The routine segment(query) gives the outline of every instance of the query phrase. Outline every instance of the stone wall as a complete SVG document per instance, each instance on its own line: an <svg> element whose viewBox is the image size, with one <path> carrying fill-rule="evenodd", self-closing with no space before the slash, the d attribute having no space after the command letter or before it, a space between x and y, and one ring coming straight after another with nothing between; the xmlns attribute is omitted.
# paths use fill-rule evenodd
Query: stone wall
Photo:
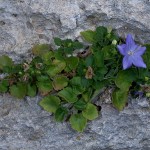
<svg viewBox="0 0 150 150"><path fill-rule="evenodd" d="M53 37L70 38L74 39L80 37L80 31L87 29L92 29L99 25L110 26L117 30L118 34L123 37L125 36L125 33L131 33L135 34L135 39L141 42L150 42L150 12L150 4L149 0L86 0L0 0L0 53L7 53L10 55L20 55L25 58L30 52L30 48L37 43L49 43L53 42Z"/></svg>
<svg viewBox="0 0 150 150"><path fill-rule="evenodd" d="M80 31L88 29L93 29L97 26L101 25L108 26L112 26L120 36L124 37L128 33L132 33L135 37L135 39L141 43L150 43L150 0L0 0L0 55L7 54L17 61L30 57L32 46L38 43L53 43L53 37L80 39ZM55 123L50 114L42 110L38 105L39 97L31 99L27 97L24 101L18 101L6 94L0 96L0 150L71 150L138 150L150 150L150 101L147 99L134 99L129 101L129 105L120 113L111 106L113 105L106 103L102 103L102 112L100 116L97 120L90 122L84 133L78 133L72 130L68 123Z"/></svg>

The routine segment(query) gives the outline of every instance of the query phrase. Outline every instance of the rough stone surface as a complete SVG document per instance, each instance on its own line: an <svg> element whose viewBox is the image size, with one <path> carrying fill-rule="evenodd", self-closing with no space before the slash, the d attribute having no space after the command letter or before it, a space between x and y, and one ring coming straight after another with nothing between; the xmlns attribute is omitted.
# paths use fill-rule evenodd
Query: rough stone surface
<svg viewBox="0 0 150 150"><path fill-rule="evenodd" d="M0 0L0 54L7 53L15 59L19 56L19 58L29 57L31 53L31 47L37 43L49 43L53 42L53 37L71 38L74 39L80 37L80 31L87 29L93 29L97 26L101 25L108 26L112 26L120 36L125 37L125 33L131 33L135 34L135 39L143 43L150 42L150 12L150 0L86 0Z"/></svg>
<svg viewBox="0 0 150 150"><path fill-rule="evenodd" d="M0 98L0 150L61 150L101 150L150 150L150 100L146 99L138 99L130 100L129 105L120 113L109 104L102 104L102 108L100 117L94 121L89 123L84 133L78 133L71 129L69 123L56 123L51 115L40 108L38 104L40 97L31 98L27 98L22 101L18 101L8 95L1 95Z"/></svg>
<svg viewBox="0 0 150 150"><path fill-rule="evenodd" d="M101 25L108 26L112 26L120 36L125 37L125 34L130 33L135 34L135 39L141 43L150 43L150 0L67 0L0 0L0 54L7 54L15 60L22 60L30 57L32 46L38 43L49 43L53 42L53 37L80 39L80 31L88 29L93 29L97 26ZM48 113L42 110L38 105L39 97L30 99L28 98L22 101L18 101L8 95L0 95L0 150L71 150L146 150L150 150L150 101L147 99L130 100L128 107L120 113L112 107L108 98L106 103L96 102L101 105L102 109L101 116L96 120L89 123L87 128L84 133L78 133L72 130L68 123L55 123L52 116Z"/></svg>

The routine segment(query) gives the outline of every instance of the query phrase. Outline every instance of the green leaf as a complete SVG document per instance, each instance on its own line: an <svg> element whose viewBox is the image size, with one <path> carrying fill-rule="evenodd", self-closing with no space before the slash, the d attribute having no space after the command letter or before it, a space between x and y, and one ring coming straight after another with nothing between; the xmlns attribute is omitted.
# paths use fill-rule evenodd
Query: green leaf
<svg viewBox="0 0 150 150"><path fill-rule="evenodd" d="M46 44L37 44L39 45L35 45L32 49L32 53L36 56L40 56L40 57L46 53L50 51L51 48L50 45Z"/></svg>
<svg viewBox="0 0 150 150"><path fill-rule="evenodd" d="M104 47L103 46L102 51L104 55L104 59L107 60L108 60L114 57L117 52L115 47L112 45L108 45Z"/></svg>
<svg viewBox="0 0 150 150"><path fill-rule="evenodd" d="M150 58L149 60L150 56L150 44L146 44L145 47L146 45L146 50L143 56L144 62L145 62L148 69L150 69Z"/></svg>
<svg viewBox="0 0 150 150"><path fill-rule="evenodd" d="M89 88L89 85L90 87L93 83L93 81L91 80L85 79L87 78L82 78L81 82L83 87L85 88Z"/></svg>
<svg viewBox="0 0 150 150"><path fill-rule="evenodd" d="M73 46L69 47L65 47L64 50L65 54L72 54L74 50Z"/></svg>
<svg viewBox="0 0 150 150"><path fill-rule="evenodd" d="M71 127L75 130L80 131L78 132L83 132L84 128L85 128L87 123L87 119L82 116L84 115L80 114L73 114L70 118Z"/></svg>
<svg viewBox="0 0 150 150"><path fill-rule="evenodd" d="M49 93L53 88L52 83L49 79L49 81L43 82L38 82L36 83L38 88L41 93L45 95L45 94Z"/></svg>
<svg viewBox="0 0 150 150"><path fill-rule="evenodd" d="M94 105L90 103L88 103L85 109L85 110L82 111L83 116L89 120L93 120L97 118L98 116L98 111L95 105Z"/></svg>
<svg viewBox="0 0 150 150"><path fill-rule="evenodd" d="M78 101L74 103L74 107L78 110L82 110L86 108L87 103L82 99L78 100Z"/></svg>
<svg viewBox="0 0 150 150"><path fill-rule="evenodd" d="M80 32L80 33L84 39L88 42L93 43L94 41L95 32L91 30L87 30L87 31Z"/></svg>
<svg viewBox="0 0 150 150"><path fill-rule="evenodd" d="M60 104L60 99L58 97L50 95L51 96L47 96L42 99L39 104L39 105L43 107L44 109L45 110L49 112L55 113L55 112L58 108Z"/></svg>
<svg viewBox="0 0 150 150"><path fill-rule="evenodd" d="M86 67L92 66L94 61L94 59L93 55L90 55L86 57L85 62Z"/></svg>
<svg viewBox="0 0 150 150"><path fill-rule="evenodd" d="M59 38L55 37L54 39L54 43L58 46L61 46L62 42L63 41Z"/></svg>
<svg viewBox="0 0 150 150"><path fill-rule="evenodd" d="M14 71L13 67L5 66L2 68L3 73L8 73L9 74L14 73L15 69Z"/></svg>
<svg viewBox="0 0 150 150"><path fill-rule="evenodd" d="M41 57L43 56L41 55L42 56L37 56L32 59L31 64L32 66L36 66L36 64L41 63L43 63L43 61Z"/></svg>
<svg viewBox="0 0 150 150"><path fill-rule="evenodd" d="M47 68L47 73L50 77L54 77L54 76L62 71L63 71L66 66L66 63L62 60L54 60L53 63L53 65L52 65Z"/></svg>
<svg viewBox="0 0 150 150"><path fill-rule="evenodd" d="M83 85L81 83L81 77L77 76L73 77L70 81L71 86L72 85L79 86Z"/></svg>
<svg viewBox="0 0 150 150"><path fill-rule="evenodd" d="M150 75L149 70L148 68L138 68L138 79L142 79L140 80L146 79L144 78Z"/></svg>
<svg viewBox="0 0 150 150"><path fill-rule="evenodd" d="M52 63L52 60L50 59L54 56L54 52L52 51L50 51L42 55L42 57L44 64L49 65L53 64Z"/></svg>
<svg viewBox="0 0 150 150"><path fill-rule="evenodd" d="M119 72L115 80L115 83L117 87L125 91L128 91L129 89L129 88L134 80L136 80L137 76L136 72L134 71L136 70L130 69L126 70L119 71Z"/></svg>
<svg viewBox="0 0 150 150"><path fill-rule="evenodd" d="M72 88L68 87L64 89L59 92L58 95L59 96L66 100L67 102L72 103L76 102L78 99L76 93L74 93Z"/></svg>
<svg viewBox="0 0 150 150"><path fill-rule="evenodd" d="M82 85L81 78L82 77L77 76L73 77L70 81L70 83L73 89L73 92L77 94L80 94L85 91L85 89Z"/></svg>
<svg viewBox="0 0 150 150"><path fill-rule="evenodd" d="M21 99L25 97L27 92L27 88L26 84L20 82L18 83L16 84L18 85L13 85L10 87L10 91L11 95L19 99Z"/></svg>
<svg viewBox="0 0 150 150"><path fill-rule="evenodd" d="M28 84L27 89L27 95L31 97L32 97L36 96L37 90L36 86L34 85L32 85Z"/></svg>
<svg viewBox="0 0 150 150"><path fill-rule="evenodd" d="M93 91L90 87L88 90L87 90L83 93L82 94L82 98L87 102L89 102L91 99Z"/></svg>
<svg viewBox="0 0 150 150"><path fill-rule="evenodd" d="M62 89L68 85L68 78L64 76L56 76L53 81L53 86L56 91L57 89L57 91Z"/></svg>
<svg viewBox="0 0 150 150"><path fill-rule="evenodd" d="M116 108L120 111L123 110L123 109L125 106L127 102L128 94L128 92L120 89L115 90L112 94L112 102L115 108Z"/></svg>
<svg viewBox="0 0 150 150"><path fill-rule="evenodd" d="M37 75L37 80L41 82L46 82L50 80L49 76L47 75L39 75L38 77Z"/></svg>
<svg viewBox="0 0 150 150"><path fill-rule="evenodd" d="M10 67L14 64L13 63L12 59L5 55L1 55L3 56L0 56L0 69L3 69L5 67Z"/></svg>
<svg viewBox="0 0 150 150"><path fill-rule="evenodd" d="M104 81L96 82L96 84L94 84L93 88L95 89L92 95L92 98L90 99L93 99L98 95L104 90L104 87L108 86L110 84L108 80L102 80Z"/></svg>
<svg viewBox="0 0 150 150"><path fill-rule="evenodd" d="M77 41L73 42L73 45L74 49L79 49L83 48L83 44Z"/></svg>
<svg viewBox="0 0 150 150"><path fill-rule="evenodd" d="M2 80L0 83L0 93L4 93L8 91L8 88L9 84L8 80Z"/></svg>
<svg viewBox="0 0 150 150"><path fill-rule="evenodd" d="M68 114L68 110L67 109L63 107L60 107L56 110L55 115L55 120L59 122L62 122L67 114Z"/></svg>
<svg viewBox="0 0 150 150"><path fill-rule="evenodd" d="M65 71L67 71L68 72L77 68L79 62L79 58L77 57L67 57L66 59L66 63L67 65L65 69Z"/></svg>
<svg viewBox="0 0 150 150"><path fill-rule="evenodd" d="M107 34L107 28L103 27L104 26L100 26L96 28L96 37L95 35L94 40L98 41L102 41L105 37Z"/></svg>
<svg viewBox="0 0 150 150"><path fill-rule="evenodd" d="M95 72L95 76L92 78L96 81L94 82L101 81L104 79L104 75L107 73L107 69L104 65L103 67L99 67L97 70L96 68L94 74Z"/></svg>
<svg viewBox="0 0 150 150"><path fill-rule="evenodd" d="M98 67L104 67L104 55L102 51L96 51L98 52L94 52L94 64Z"/></svg>

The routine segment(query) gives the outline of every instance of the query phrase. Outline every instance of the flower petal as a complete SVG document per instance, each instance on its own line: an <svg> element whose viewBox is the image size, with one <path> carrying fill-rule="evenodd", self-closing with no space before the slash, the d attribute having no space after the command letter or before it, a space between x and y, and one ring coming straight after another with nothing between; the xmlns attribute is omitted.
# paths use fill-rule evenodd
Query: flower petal
<svg viewBox="0 0 150 150"><path fill-rule="evenodd" d="M125 51L126 44L121 44L123 45L117 45L118 51L119 49L120 54L125 56L126 54L126 49Z"/></svg>
<svg viewBox="0 0 150 150"><path fill-rule="evenodd" d="M137 67L147 68L146 67L146 65L143 60L141 56L132 56L132 63Z"/></svg>
<svg viewBox="0 0 150 150"><path fill-rule="evenodd" d="M128 34L126 40L127 49L130 50L134 49L135 43L131 34Z"/></svg>
<svg viewBox="0 0 150 150"><path fill-rule="evenodd" d="M124 70L130 67L131 67L132 63L132 61L131 56L125 56L123 59L123 68Z"/></svg>
<svg viewBox="0 0 150 150"><path fill-rule="evenodd" d="M146 47L143 47L139 46L138 46L136 51L135 49L135 54L136 56L140 56L144 54L146 50Z"/></svg>

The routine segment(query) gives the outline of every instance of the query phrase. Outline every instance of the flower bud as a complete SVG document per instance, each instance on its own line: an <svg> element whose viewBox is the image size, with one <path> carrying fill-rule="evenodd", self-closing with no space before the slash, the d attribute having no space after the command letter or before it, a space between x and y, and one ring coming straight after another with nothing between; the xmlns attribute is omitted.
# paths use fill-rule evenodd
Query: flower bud
<svg viewBox="0 0 150 150"><path fill-rule="evenodd" d="M22 72L19 72L19 75L22 75Z"/></svg>
<svg viewBox="0 0 150 150"><path fill-rule="evenodd" d="M150 93L146 93L146 97L150 97Z"/></svg>
<svg viewBox="0 0 150 150"><path fill-rule="evenodd" d="M145 77L145 81L148 81L150 79L147 77Z"/></svg>
<svg viewBox="0 0 150 150"><path fill-rule="evenodd" d="M77 53L73 53L73 55L71 56L76 57L77 55Z"/></svg>
<svg viewBox="0 0 150 150"><path fill-rule="evenodd" d="M117 43L116 39L115 41L114 39L112 42L113 45L116 45Z"/></svg>
<svg viewBox="0 0 150 150"><path fill-rule="evenodd" d="M70 54L65 55L68 57L69 57L73 56Z"/></svg>

